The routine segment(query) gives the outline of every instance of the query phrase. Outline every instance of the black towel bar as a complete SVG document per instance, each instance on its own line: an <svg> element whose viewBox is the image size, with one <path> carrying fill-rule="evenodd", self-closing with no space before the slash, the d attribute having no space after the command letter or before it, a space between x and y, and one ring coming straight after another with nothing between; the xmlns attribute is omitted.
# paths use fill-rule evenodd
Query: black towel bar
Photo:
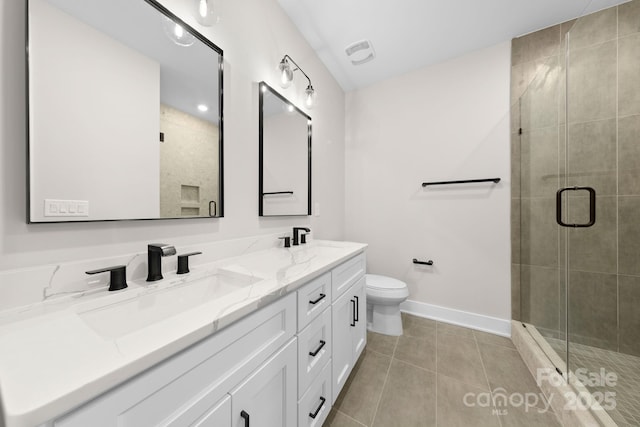
<svg viewBox="0 0 640 427"><path fill-rule="evenodd" d="M438 185L456 184L473 183L488 182L499 183L501 180L501 178L487 178L485 179L463 180L451 181L429 182L423 182L422 187Z"/></svg>
<svg viewBox="0 0 640 427"><path fill-rule="evenodd" d="M431 266L435 263L431 260L426 261L419 261L418 259L414 258L413 261L414 264L425 265Z"/></svg>

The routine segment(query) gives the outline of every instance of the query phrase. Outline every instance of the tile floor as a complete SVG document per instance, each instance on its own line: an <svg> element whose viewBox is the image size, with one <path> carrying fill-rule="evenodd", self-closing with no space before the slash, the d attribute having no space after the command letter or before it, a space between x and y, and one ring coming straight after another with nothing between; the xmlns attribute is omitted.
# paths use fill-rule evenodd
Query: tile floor
<svg viewBox="0 0 640 427"><path fill-rule="evenodd" d="M367 346L334 406L324 427L409 427L413 426L468 427L496 426L551 427L560 425L551 408L544 410L546 402L519 354L509 339L461 327L403 314L404 336L392 337L369 332ZM534 404L534 397L539 401L526 410L519 397L527 397ZM500 396L506 396L512 402L502 406Z"/></svg>
<svg viewBox="0 0 640 427"><path fill-rule="evenodd" d="M606 373L611 373L616 375L615 385L607 387L591 387L587 386L590 392L614 393L616 406L608 411L612 419L621 427L634 426L640 426L640 357L576 343L570 343L570 368L573 373L580 368L586 368L589 373L599 373L603 367ZM566 341L552 338L545 338L554 350L565 359Z"/></svg>

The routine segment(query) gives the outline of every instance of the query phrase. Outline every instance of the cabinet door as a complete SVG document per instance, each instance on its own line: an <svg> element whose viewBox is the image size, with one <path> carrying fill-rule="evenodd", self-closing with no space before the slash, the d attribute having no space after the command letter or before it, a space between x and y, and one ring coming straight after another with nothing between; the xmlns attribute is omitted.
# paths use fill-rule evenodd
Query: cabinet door
<svg viewBox="0 0 640 427"><path fill-rule="evenodd" d="M232 397L232 427L295 427L297 415L297 343L294 339L268 360L230 393Z"/></svg>
<svg viewBox="0 0 640 427"><path fill-rule="evenodd" d="M363 276L348 292L356 302L356 316L355 327L351 328L352 338L352 350L353 364L355 365L366 345L366 295L364 287L365 283L365 279Z"/></svg>
<svg viewBox="0 0 640 427"><path fill-rule="evenodd" d="M195 427L231 427L231 396L228 395L210 411L190 426Z"/></svg>
<svg viewBox="0 0 640 427"><path fill-rule="evenodd" d="M346 381L352 368L353 355L352 334L351 330L355 327L354 314L355 301L351 292L349 290L333 303L332 311L333 364L332 371L332 404L334 403Z"/></svg>

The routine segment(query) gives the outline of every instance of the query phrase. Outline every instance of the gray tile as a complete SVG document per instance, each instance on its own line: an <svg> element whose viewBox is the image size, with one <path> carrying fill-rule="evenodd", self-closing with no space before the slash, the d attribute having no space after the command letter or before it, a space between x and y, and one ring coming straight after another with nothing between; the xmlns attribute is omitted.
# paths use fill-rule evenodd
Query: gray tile
<svg viewBox="0 0 640 427"><path fill-rule="evenodd" d="M558 57L554 56L546 59L544 64L539 67L538 71L526 90L520 98L520 120L521 126L525 132L536 129L558 125L558 99L560 95L559 88L561 70Z"/></svg>
<svg viewBox="0 0 640 427"><path fill-rule="evenodd" d="M618 124L618 180L619 178L618 191L618 195L640 195L640 114L619 119Z"/></svg>
<svg viewBox="0 0 640 427"><path fill-rule="evenodd" d="M555 268L551 268L523 265L521 267L521 299L522 321L556 332L559 328L559 306L560 302L559 283L559 271Z"/></svg>
<svg viewBox="0 0 640 427"><path fill-rule="evenodd" d="M438 373L437 382L437 420L438 426L447 427L465 427L469 426L480 427L500 427L498 418L493 413L493 405L484 406L486 390L481 389Z"/></svg>
<svg viewBox="0 0 640 427"><path fill-rule="evenodd" d="M521 234L521 213L520 207L521 199L511 199L511 263L519 264L521 260L520 256Z"/></svg>
<svg viewBox="0 0 640 427"><path fill-rule="evenodd" d="M640 2L636 0L618 6L618 24L619 38L634 33L640 32Z"/></svg>
<svg viewBox="0 0 640 427"><path fill-rule="evenodd" d="M613 7L581 17L574 22L569 31L570 49L572 50L586 47L615 39L617 36L617 9Z"/></svg>
<svg viewBox="0 0 640 427"><path fill-rule="evenodd" d="M636 196L622 196L618 198L618 215L619 219L618 238L618 273L626 275L640 275L640 221L638 221L638 214L640 211L640 197Z"/></svg>
<svg viewBox="0 0 640 427"><path fill-rule="evenodd" d="M444 334L456 335L457 336L468 339L474 339L474 335L472 329L461 326L451 324L442 322L437 322L438 338L440 338Z"/></svg>
<svg viewBox="0 0 640 427"><path fill-rule="evenodd" d="M388 378L384 388L373 426L386 427L396 425L409 427L436 426L436 374L413 366L397 360L393 360L390 369Z"/></svg>
<svg viewBox="0 0 640 427"><path fill-rule="evenodd" d="M591 47L580 49L572 49L569 67L568 94L569 103L568 107L569 115L569 123L583 122L601 119L612 118L616 116L616 100L617 94L616 87L617 53L615 40Z"/></svg>
<svg viewBox="0 0 640 427"><path fill-rule="evenodd" d="M521 136L517 132L511 134L511 139L510 143L511 149L511 198L516 199L520 197L520 190L521 182L520 178L521 174L521 167L520 169L521 161Z"/></svg>
<svg viewBox="0 0 640 427"><path fill-rule="evenodd" d="M569 229L569 249L570 269L575 270L588 271L606 273L616 273L617 269L617 238L616 234L617 226L617 198L612 196L602 196L596 198L596 223L592 227ZM569 197L569 204L570 215L565 221L572 223L587 223L589 219L589 197Z"/></svg>
<svg viewBox="0 0 640 427"><path fill-rule="evenodd" d="M403 335L410 337L410 336L427 338L434 337L433 333L436 327L436 321L434 320L424 318L406 313L402 313L403 331Z"/></svg>
<svg viewBox="0 0 640 427"><path fill-rule="evenodd" d="M521 317L520 302L521 296L520 273L520 264L511 264L511 312L513 320L522 320Z"/></svg>
<svg viewBox="0 0 640 427"><path fill-rule="evenodd" d="M488 385L475 339L464 338L458 335L450 334L439 334L437 348L437 370L438 374L442 374L454 379L470 384L476 387L488 390Z"/></svg>
<svg viewBox="0 0 640 427"><path fill-rule="evenodd" d="M523 198L521 202L521 263L524 264L551 267L556 267L558 264L558 228L555 216L555 196L552 198Z"/></svg>
<svg viewBox="0 0 640 427"><path fill-rule="evenodd" d="M511 339L506 337L480 331L474 330L473 332L478 343L481 344L489 344L496 345L512 349L516 349Z"/></svg>
<svg viewBox="0 0 640 427"><path fill-rule="evenodd" d="M576 123L569 125L568 161L569 173L567 179L568 186L578 186L586 182L597 191L598 196L607 195L616 195L617 189L617 147L616 140L617 136L616 121L613 117L612 119L583 123Z"/></svg>
<svg viewBox="0 0 640 427"><path fill-rule="evenodd" d="M399 337L394 356L397 359L435 372L436 368L436 329L431 329L430 333L422 337L403 336Z"/></svg>
<svg viewBox="0 0 640 427"><path fill-rule="evenodd" d="M618 81L619 88L618 105L618 113L620 117L637 114L640 114L640 80L638 77L638 69L640 69L640 32L635 34L619 39L618 46L618 56L619 60Z"/></svg>
<svg viewBox="0 0 640 427"><path fill-rule="evenodd" d="M340 412L335 409L332 409L324 424L322 425L325 427L361 427L365 425L352 419L344 414Z"/></svg>
<svg viewBox="0 0 640 427"><path fill-rule="evenodd" d="M556 25L524 36L513 39L512 44L512 64L515 65L526 62L555 55L557 55L560 44L560 26Z"/></svg>
<svg viewBox="0 0 640 427"><path fill-rule="evenodd" d="M603 348L617 350L617 279L615 274L603 274L586 272L570 271L569 315L570 337L572 342L589 342Z"/></svg>
<svg viewBox="0 0 640 427"><path fill-rule="evenodd" d="M334 406L337 410L366 425L370 425L373 419L377 404L381 395L383 386L391 361L391 357L365 350L364 354L355 366L337 400Z"/></svg>
<svg viewBox="0 0 640 427"><path fill-rule="evenodd" d="M620 328L620 351L626 353L640 356L640 277L619 276ZM639 388L640 391L640 384L638 384Z"/></svg>
<svg viewBox="0 0 640 427"><path fill-rule="evenodd" d="M553 126L524 132L521 138L521 163L520 167L521 171L521 197L553 197L559 185L558 170L558 146L559 138L557 126Z"/></svg>
<svg viewBox="0 0 640 427"><path fill-rule="evenodd" d="M534 378L528 369L517 350L495 345L481 343L479 346L482 359L491 388L494 392L498 389L504 389L497 391L506 392L507 396L513 393L527 394L525 393L541 393ZM544 406L543 401L539 400L538 404L539 408Z"/></svg>
<svg viewBox="0 0 640 427"><path fill-rule="evenodd" d="M526 405L518 406L511 405L507 409L507 413L500 417L502 427L561 427L562 425L551 408L546 409L535 407L527 407Z"/></svg>
<svg viewBox="0 0 640 427"><path fill-rule="evenodd" d="M373 332L367 331L367 349L390 356L392 356L397 342L399 337L393 336L385 335Z"/></svg>

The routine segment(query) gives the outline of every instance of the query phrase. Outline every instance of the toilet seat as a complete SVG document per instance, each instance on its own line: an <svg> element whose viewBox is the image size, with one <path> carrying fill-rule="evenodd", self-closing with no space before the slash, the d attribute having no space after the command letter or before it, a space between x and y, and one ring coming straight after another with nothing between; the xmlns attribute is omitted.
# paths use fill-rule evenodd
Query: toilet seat
<svg viewBox="0 0 640 427"><path fill-rule="evenodd" d="M366 287L371 289L380 290L393 290L406 289L407 285L403 282L397 279L385 276L378 275L372 274L366 274Z"/></svg>

